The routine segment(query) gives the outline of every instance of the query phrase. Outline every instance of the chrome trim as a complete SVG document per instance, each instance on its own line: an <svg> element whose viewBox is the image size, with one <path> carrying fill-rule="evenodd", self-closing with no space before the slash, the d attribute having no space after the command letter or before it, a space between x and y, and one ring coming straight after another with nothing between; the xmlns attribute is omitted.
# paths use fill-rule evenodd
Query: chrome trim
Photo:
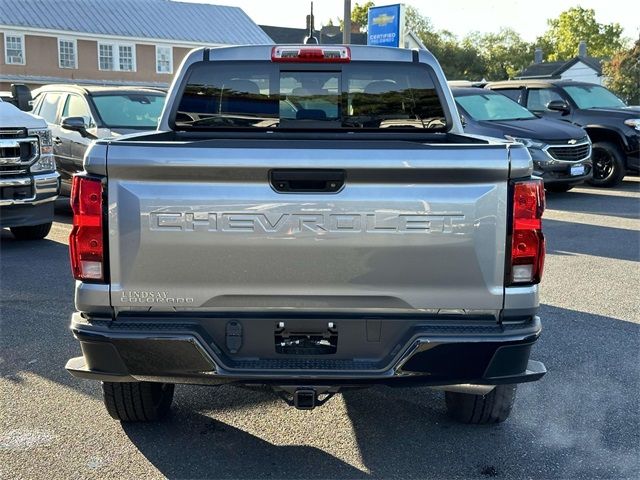
<svg viewBox="0 0 640 480"><path fill-rule="evenodd" d="M4 178L0 177L0 187L7 187L26 186L30 186L33 182L31 177L8 178Z"/></svg>
<svg viewBox="0 0 640 480"><path fill-rule="evenodd" d="M27 159L23 160L20 156L16 157L0 157L0 165L18 165L26 167L35 161L40 156L39 145L39 141L37 137L25 137L23 138L0 139L0 148L20 148L21 143L31 143L33 151L31 156Z"/></svg>
<svg viewBox="0 0 640 480"><path fill-rule="evenodd" d="M547 156L552 162L558 163L571 164L575 164L583 162L590 159L592 154L592 145L590 141L581 142L581 143L561 145L557 144L547 144L541 149ZM551 148L577 148L585 145L589 145L588 155L578 160L571 161L558 159L554 157L547 151Z"/></svg>
<svg viewBox="0 0 640 480"><path fill-rule="evenodd" d="M6 135L17 135L24 134L25 129L19 129L15 130L7 129L0 129L0 138Z"/></svg>
<svg viewBox="0 0 640 480"><path fill-rule="evenodd" d="M60 176L58 172L53 172L49 173L33 175L31 177L11 178L4 178L0 179L0 187L11 186L24 186L33 185L33 196L23 199L5 199L0 200L0 206L18 205L31 204L35 205L53 201L57 198L59 191L59 178Z"/></svg>

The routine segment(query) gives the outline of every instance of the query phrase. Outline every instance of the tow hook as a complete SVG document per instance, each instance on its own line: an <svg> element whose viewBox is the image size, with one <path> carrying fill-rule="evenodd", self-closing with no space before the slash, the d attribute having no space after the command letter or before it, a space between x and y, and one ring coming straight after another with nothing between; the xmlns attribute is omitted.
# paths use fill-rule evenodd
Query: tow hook
<svg viewBox="0 0 640 480"><path fill-rule="evenodd" d="M339 387L317 386L290 386L277 386L273 387L274 392L290 406L292 406L299 410L311 410L325 403L339 391Z"/></svg>

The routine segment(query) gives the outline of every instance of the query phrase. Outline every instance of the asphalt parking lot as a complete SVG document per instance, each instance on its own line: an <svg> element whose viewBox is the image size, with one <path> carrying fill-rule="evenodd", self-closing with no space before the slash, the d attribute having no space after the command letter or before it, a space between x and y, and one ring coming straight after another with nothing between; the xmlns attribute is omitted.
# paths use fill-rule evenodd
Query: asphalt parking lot
<svg viewBox="0 0 640 480"><path fill-rule="evenodd" d="M348 392L311 412L295 411L268 391L235 388L178 386L172 416L162 424L123 425L111 419L103 408L98 383L75 380L62 369L67 359L81 353L67 328L73 307L73 283L68 263L67 244L71 215L63 200L59 201L56 222L46 241L16 243L7 230L1 232L0 441L0 478L445 478L640 478L640 206L640 178L628 177L618 189L577 188L566 194L548 194L544 225L548 243L546 270L541 289L543 335L532 356L544 362L550 372L539 382L521 386L513 414L506 423L488 428L459 425L446 418L442 394L425 388L409 390L382 388Z"/></svg>

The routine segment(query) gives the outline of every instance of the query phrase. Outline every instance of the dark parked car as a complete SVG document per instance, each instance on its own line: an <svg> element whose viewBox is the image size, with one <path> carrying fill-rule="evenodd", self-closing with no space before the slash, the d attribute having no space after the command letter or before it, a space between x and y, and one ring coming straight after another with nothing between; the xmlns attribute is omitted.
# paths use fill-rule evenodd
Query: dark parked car
<svg viewBox="0 0 640 480"><path fill-rule="evenodd" d="M147 130L156 130L159 115L164 105L165 92L159 89L135 87L109 87L66 85L49 85L34 91L33 112L46 120L52 132L55 158L62 184L61 193L68 195L70 191L72 175L83 170L82 163L85 151L94 139L112 137Z"/></svg>
<svg viewBox="0 0 640 480"><path fill-rule="evenodd" d="M593 163L594 167L592 185L610 187L619 183L627 171L639 172L640 168L640 107L628 107L624 102L604 87L594 84L584 82L561 80L515 80L489 83L485 88L497 91L510 97L538 115L574 123L583 127L587 132L593 144Z"/></svg>
<svg viewBox="0 0 640 480"><path fill-rule="evenodd" d="M592 168L591 161L591 144L585 131L579 127L555 120L540 118L506 96L480 88L452 88L452 92L462 117L465 132L492 137L505 138L523 143L529 150L534 162L534 174L543 178L547 191L567 191L575 185L591 179Z"/></svg>

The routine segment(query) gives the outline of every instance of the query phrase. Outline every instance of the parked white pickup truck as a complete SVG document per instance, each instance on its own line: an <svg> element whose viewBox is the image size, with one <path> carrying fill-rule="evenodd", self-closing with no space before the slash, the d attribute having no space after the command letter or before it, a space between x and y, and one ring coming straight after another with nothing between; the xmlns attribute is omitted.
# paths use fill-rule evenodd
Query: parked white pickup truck
<svg viewBox="0 0 640 480"><path fill-rule="evenodd" d="M53 155L51 134L44 120L21 110L10 103L0 100L0 228L9 227L14 236L21 240L44 238L49 232L52 224L54 211L53 207L59 191L59 175L56 171Z"/></svg>

